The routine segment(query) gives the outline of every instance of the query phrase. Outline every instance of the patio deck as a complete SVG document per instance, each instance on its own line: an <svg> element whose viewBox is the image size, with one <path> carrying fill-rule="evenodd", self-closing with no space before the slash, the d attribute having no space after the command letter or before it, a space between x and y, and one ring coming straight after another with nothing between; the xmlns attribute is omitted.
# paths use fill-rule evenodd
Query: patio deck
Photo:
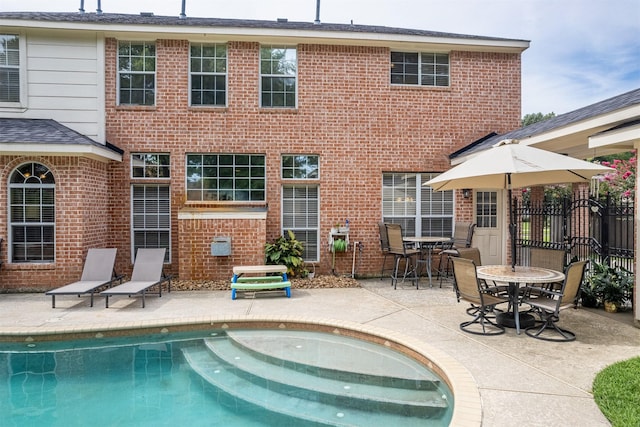
<svg viewBox="0 0 640 427"><path fill-rule="evenodd" d="M173 292L160 298L148 298L146 309L141 309L135 298L118 300L107 310L98 300L94 307L89 307L89 298L61 298L55 310L50 307L50 300L43 294L0 294L0 334L23 332L67 331L74 328L138 325L145 322L172 321L187 318L215 318L235 316L279 316L294 319L318 318L350 322L398 333L429 344L459 361L473 376L479 389L482 402L482 422L484 426L565 426L569 419L572 424L586 426L605 426L609 424L597 407L590 392L594 374L609 364L640 355L640 329L634 327L631 312L607 315L601 310L564 310L560 324L576 333L577 341L566 343L550 343L515 334L514 329L495 337L474 336L460 331L458 324L466 319L465 304L456 302L450 283L443 284L443 288L428 288L424 279L418 291L408 282L393 290L389 280L361 280L362 288L293 290L291 299L268 297L230 299L230 291Z"/></svg>

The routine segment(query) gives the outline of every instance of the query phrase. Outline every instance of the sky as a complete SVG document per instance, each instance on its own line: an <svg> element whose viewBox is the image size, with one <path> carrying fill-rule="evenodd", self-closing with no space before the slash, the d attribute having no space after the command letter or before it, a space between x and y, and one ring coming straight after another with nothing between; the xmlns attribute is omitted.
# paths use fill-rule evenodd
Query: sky
<svg viewBox="0 0 640 427"><path fill-rule="evenodd" d="M640 0L453 0L439 1L417 0L320 0L320 21L327 23L351 23L366 25L376 25L525 40L530 41L530 47L522 54L522 115L540 112L562 114L629 91L640 87ZM286 18L290 21L314 22L316 14L316 0L186 0L186 16L270 20ZM102 13L129 13L152 12L157 15L177 16L181 13L182 0L100 0ZM0 0L0 11L25 11L78 12L81 0ZM98 0L85 0L84 5L85 12L96 12Z"/></svg>

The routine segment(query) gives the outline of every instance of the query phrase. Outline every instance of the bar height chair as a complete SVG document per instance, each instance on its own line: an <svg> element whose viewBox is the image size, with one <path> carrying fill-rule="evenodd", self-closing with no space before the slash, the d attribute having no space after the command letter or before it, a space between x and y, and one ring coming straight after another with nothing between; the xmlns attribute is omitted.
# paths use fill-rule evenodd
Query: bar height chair
<svg viewBox="0 0 640 427"><path fill-rule="evenodd" d="M448 275L451 257L459 257L459 248L470 248L471 246L476 224L468 222L457 222L455 225L452 245L448 248L446 248L440 252L440 258L438 266L438 273L440 277L440 287L442 287L442 278L444 274Z"/></svg>
<svg viewBox="0 0 640 427"><path fill-rule="evenodd" d="M381 244L381 250L383 255L383 259L381 269L380 279L383 280L385 268L387 258L390 254L391 256L389 244L388 235L385 223L381 221L378 223L380 246ZM393 271L393 268L389 268L388 271Z"/></svg>
<svg viewBox="0 0 640 427"><path fill-rule="evenodd" d="M394 255L394 269L392 275L392 286L396 289L399 273L398 273L400 261L405 260L405 267L402 279L403 281L408 277L410 277L412 282L415 282L416 289L418 287L417 264L417 259L420 254L420 250L406 247L403 240L402 227L398 224L386 224L387 233L389 244L389 254Z"/></svg>

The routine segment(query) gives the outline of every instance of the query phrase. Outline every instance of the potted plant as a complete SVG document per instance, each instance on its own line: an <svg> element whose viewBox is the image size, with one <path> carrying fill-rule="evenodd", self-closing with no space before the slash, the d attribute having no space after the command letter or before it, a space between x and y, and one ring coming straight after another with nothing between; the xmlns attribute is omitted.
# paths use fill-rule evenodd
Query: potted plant
<svg viewBox="0 0 640 427"><path fill-rule="evenodd" d="M303 252L303 243L297 240L294 233L290 230L287 230L287 237L281 236L271 243L265 243L265 252L266 264L271 265L283 265L287 266L287 274L292 277L298 277L303 274L304 266L304 261L302 256Z"/></svg>
<svg viewBox="0 0 640 427"><path fill-rule="evenodd" d="M599 298L602 302L607 312L616 312L625 302L628 298L633 285L633 273L620 266L611 266L606 261L601 263L593 262L594 269L593 273L589 279L590 287L594 289Z"/></svg>
<svg viewBox="0 0 640 427"><path fill-rule="evenodd" d="M580 294L581 304L583 307L594 308L598 308L601 302L599 293L597 287L597 283L590 279L582 282Z"/></svg>

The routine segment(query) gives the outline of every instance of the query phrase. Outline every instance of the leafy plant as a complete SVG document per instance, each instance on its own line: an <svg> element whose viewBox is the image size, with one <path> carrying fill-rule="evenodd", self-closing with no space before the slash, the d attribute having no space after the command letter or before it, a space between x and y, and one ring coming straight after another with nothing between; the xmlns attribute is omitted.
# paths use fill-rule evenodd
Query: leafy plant
<svg viewBox="0 0 640 427"><path fill-rule="evenodd" d="M287 230L287 237L281 236L273 241L265 243L265 252L266 264L271 265L285 265L287 268L287 274L292 277L304 275L304 263L302 255L304 248L302 243L296 239L295 235L291 230Z"/></svg>
<svg viewBox="0 0 640 427"><path fill-rule="evenodd" d="M593 272L589 278L588 285L582 287L582 292L591 292L604 302L610 302L619 305L625 302L629 297L634 281L633 273L623 267L610 265L606 262L592 262Z"/></svg>

